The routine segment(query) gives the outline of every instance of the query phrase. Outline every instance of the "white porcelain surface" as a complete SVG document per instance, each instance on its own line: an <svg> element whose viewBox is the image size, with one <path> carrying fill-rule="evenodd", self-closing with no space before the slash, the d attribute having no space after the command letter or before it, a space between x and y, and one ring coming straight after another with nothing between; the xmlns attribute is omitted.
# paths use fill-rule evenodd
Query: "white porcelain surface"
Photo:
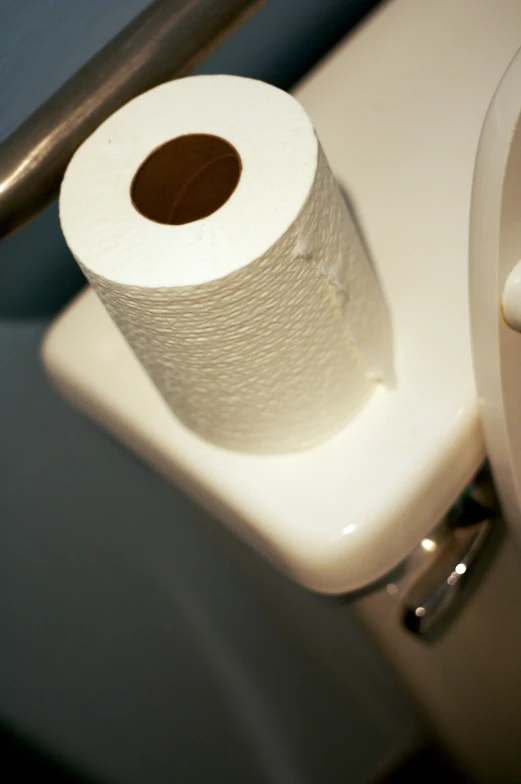
<svg viewBox="0 0 521 784"><path fill-rule="evenodd" d="M472 197L470 233L470 281L472 333L476 375L484 425L487 448L504 515L519 540L521 536L521 336L517 330L521 329L521 181L521 49L510 65L492 101L484 124L476 162L476 171Z"/></svg>
<svg viewBox="0 0 521 784"><path fill-rule="evenodd" d="M521 332L521 262L518 262L513 268L507 277L503 291L502 300L502 306L504 318L509 326L519 332Z"/></svg>
<svg viewBox="0 0 521 784"><path fill-rule="evenodd" d="M472 369L467 289L468 219L474 159L483 118L496 85L521 41L521 3L511 0L442 0L420 3L415 0L395 0L383 7L313 73L295 93L310 113L332 167L351 200L390 305L393 323L396 387L391 391L380 388L354 422L321 446L296 455L269 457L242 456L204 443L173 418L91 291L84 293L53 325L44 344L44 361L55 383L71 400L216 514L221 520L300 583L323 593L337 593L357 589L378 578L399 562L427 534L483 460L485 454Z"/></svg>

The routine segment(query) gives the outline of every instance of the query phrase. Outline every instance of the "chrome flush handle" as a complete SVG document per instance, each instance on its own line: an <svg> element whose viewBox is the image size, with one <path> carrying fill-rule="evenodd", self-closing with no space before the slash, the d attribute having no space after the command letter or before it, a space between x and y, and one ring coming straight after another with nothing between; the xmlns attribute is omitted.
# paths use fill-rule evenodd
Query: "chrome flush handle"
<svg viewBox="0 0 521 784"><path fill-rule="evenodd" d="M490 549L487 545L492 539L493 532L498 529L498 508L489 472L484 470L458 500L447 516L447 525L445 533L437 544L427 565L405 595L402 618L405 628L412 633L427 640L434 640L448 626L461 606L463 596L470 584L477 577L485 560L484 556Z"/></svg>

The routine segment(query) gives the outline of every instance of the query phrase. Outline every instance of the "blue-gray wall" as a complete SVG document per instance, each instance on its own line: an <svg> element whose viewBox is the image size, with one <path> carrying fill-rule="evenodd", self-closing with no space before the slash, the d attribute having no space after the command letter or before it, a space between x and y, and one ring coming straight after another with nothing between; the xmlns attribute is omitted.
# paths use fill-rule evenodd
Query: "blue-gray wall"
<svg viewBox="0 0 521 784"><path fill-rule="evenodd" d="M76 291L82 280L61 237L54 205L24 230L0 246L0 717L53 753L105 782L160 784L164 782L264 782L268 784L362 783L418 733L416 720L387 666L356 625L347 604L316 597L290 584L144 465L62 402L48 385L38 362L39 343L50 318ZM146 4L141 0L0 0L0 139L5 136ZM233 72L263 78L288 88L373 3L342 0L273 0L200 69L209 72Z"/></svg>

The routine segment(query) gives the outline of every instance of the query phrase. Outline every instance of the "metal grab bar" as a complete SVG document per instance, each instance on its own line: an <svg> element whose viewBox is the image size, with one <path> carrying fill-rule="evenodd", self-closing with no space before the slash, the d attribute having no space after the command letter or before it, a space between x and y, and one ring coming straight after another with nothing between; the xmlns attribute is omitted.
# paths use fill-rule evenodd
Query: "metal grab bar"
<svg viewBox="0 0 521 784"><path fill-rule="evenodd" d="M0 145L0 239L12 233L29 221L56 197L65 169L78 146L113 112L135 96L171 78L188 73L261 4L262 0L156 0L129 24Z"/></svg>

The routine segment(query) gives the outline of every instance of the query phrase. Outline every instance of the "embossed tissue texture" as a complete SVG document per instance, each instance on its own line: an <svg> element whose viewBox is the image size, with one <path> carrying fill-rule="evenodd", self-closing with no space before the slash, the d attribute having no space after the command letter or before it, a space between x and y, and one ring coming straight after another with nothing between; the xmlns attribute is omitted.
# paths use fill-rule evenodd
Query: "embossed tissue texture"
<svg viewBox="0 0 521 784"><path fill-rule="evenodd" d="M228 276L202 285L173 288L139 288L115 283L84 269L88 278L116 323L176 416L197 434L221 446L248 452L269 453L299 450L320 442L346 424L360 410L374 388L373 378L381 374L378 326L384 305L368 261L352 221L323 154L320 149L314 185L298 218L264 256Z"/></svg>

